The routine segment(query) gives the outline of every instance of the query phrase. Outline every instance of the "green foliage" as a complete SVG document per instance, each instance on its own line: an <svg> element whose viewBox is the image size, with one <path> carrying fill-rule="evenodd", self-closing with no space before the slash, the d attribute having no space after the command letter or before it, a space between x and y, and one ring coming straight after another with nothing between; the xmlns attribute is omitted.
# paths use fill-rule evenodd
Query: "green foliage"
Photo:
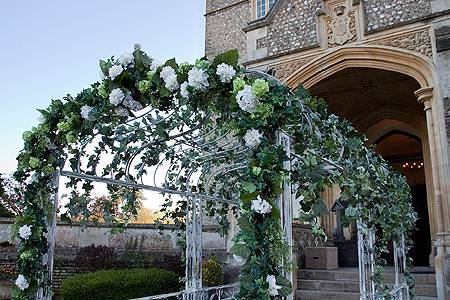
<svg viewBox="0 0 450 300"><path fill-rule="evenodd" d="M209 287L214 286L222 285L223 284L224 276L221 265L220 264L215 258L211 258L203 263L202 270L202 280L204 285Z"/></svg>
<svg viewBox="0 0 450 300"><path fill-rule="evenodd" d="M151 269L137 269L100 271L93 273L82 274L69 277L63 280L62 285L61 294L63 300L77 300L81 299L92 300L102 299L119 300L137 298L147 296L179 291L181 287L179 280L175 273L153 268Z"/></svg>
<svg viewBox="0 0 450 300"><path fill-rule="evenodd" d="M237 51L233 50L220 55L210 62L204 58L196 61L195 65L184 64L178 65L173 58L163 65L173 69L178 84L187 87L184 91L176 87L172 92L160 74L164 66L157 66L137 45L133 53L134 67L125 66L121 74L112 81L109 76L73 97L68 95L62 99L53 100L47 109L41 110L43 121L24 135L25 145L18 158L18 169L14 177L21 182L28 182L21 205L25 210L23 216L17 218L16 227L32 225L32 238L20 241L19 250L18 272L26 277L30 287L23 291L16 290L16 298L23 299L33 298L41 282L46 282L48 275L40 262L47 251L46 225L54 209L49 200L53 191L51 184L53 170L61 169L67 162L72 169L94 174L99 168L105 175L114 174L114 179L132 181L146 174L146 166L158 166L160 157L181 163L167 174L167 187L176 189L203 192L203 186L189 186L188 176L179 170L180 166L188 170L200 170L202 150L192 149L180 156L175 154L169 142L171 129L202 125L205 132L217 126L217 134L209 139L232 135L243 144L236 151L247 148L239 167L238 181L231 175L217 179L215 192L239 201L239 231L232 252L245 260L240 276L239 299L270 299L267 276L276 276L279 294L286 295L293 290L281 273L292 268L289 247L284 240L277 200L282 192L281 185L289 181L299 187L297 196L302 197L302 218L314 224L314 232L319 236L324 235L316 219L329 212L320 196L324 189L337 183L341 189L341 203L349 207L347 218L351 221L358 219L380 232L375 251L379 271L385 263L380 256L390 240L399 240L403 234L408 239L416 218L411 205L408 185L402 176L394 172L387 162L365 146L365 141L349 123L329 114L324 101L310 95L301 86L294 95L289 89L270 79L247 74L244 67L238 65ZM118 223L123 229L139 207L138 190L108 185L112 197L102 205L103 219ZM74 190L69 195L67 214L70 218L89 219L92 183L73 179L67 185ZM183 229L187 206L185 201L168 198L161 209L164 216L161 221L171 220L176 228ZM139 122L123 124L136 116L136 111L122 103L113 103L108 99L111 92L118 88L139 105L158 112L158 116L144 115ZM284 148L276 143L280 130L292 137L293 149L297 156L288 173L283 164L289 159ZM207 203L208 214L216 216L226 232L228 206ZM210 170L228 164L236 153L227 149L223 155L214 156L203 168ZM227 62L236 72L232 83L222 83L217 72L217 65ZM187 82L188 74L194 67L201 68L207 84L202 88ZM107 76L110 67L122 64L113 57L100 62L102 72ZM245 137L251 130L262 136L252 147L248 146ZM252 209L252 201L259 199L271 210L263 213ZM137 154L142 160L128 175L127 162ZM100 168L99 163L102 153L112 157L110 165ZM255 109L245 109L237 97L253 103ZM252 87L251 95L236 95L246 85ZM93 138L99 141L88 154L81 145L91 145ZM80 166L77 157L85 155L88 161ZM85 118L81 111L90 107L89 118ZM117 206L121 199L120 216L112 208ZM382 289L381 276L376 276L378 286ZM204 119L211 112L214 118ZM162 121L164 115L172 115L166 120Z"/></svg>
<svg viewBox="0 0 450 300"><path fill-rule="evenodd" d="M14 214L8 210L0 203L0 217L10 218L15 216L14 215Z"/></svg>

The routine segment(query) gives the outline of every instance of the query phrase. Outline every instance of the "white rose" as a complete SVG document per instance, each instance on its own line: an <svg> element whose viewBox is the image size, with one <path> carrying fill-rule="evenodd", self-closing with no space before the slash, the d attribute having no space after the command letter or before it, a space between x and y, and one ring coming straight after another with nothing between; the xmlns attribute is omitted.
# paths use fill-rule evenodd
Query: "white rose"
<svg viewBox="0 0 450 300"><path fill-rule="evenodd" d="M255 112L256 108L259 103L253 94L252 87L249 85L245 85L244 88L237 93L236 98L238 104L241 109L247 112L251 113Z"/></svg>
<svg viewBox="0 0 450 300"><path fill-rule="evenodd" d="M278 289L281 289L281 286L278 286L276 283L276 279L274 275L268 275L266 279L269 285L269 294L272 296L277 296L278 294Z"/></svg>
<svg viewBox="0 0 450 300"><path fill-rule="evenodd" d="M251 147L259 145L261 141L261 137L264 135L258 131L258 130L253 129L249 129L251 130L247 130L247 131L243 138L247 147Z"/></svg>
<svg viewBox="0 0 450 300"><path fill-rule="evenodd" d="M122 90L118 88L112 90L109 96L109 99L110 103L116 106L121 103L125 96Z"/></svg>
<svg viewBox="0 0 450 300"><path fill-rule="evenodd" d="M118 62L124 67L129 67L127 66L134 67L134 58L133 53L125 52L118 58Z"/></svg>
<svg viewBox="0 0 450 300"><path fill-rule="evenodd" d="M227 83L231 81L236 74L236 72L233 67L227 64L223 63L217 66L216 74L219 76L221 82L223 83Z"/></svg>
<svg viewBox="0 0 450 300"><path fill-rule="evenodd" d="M271 212L272 211L272 207L270 204L270 203L258 196L257 199L251 201L251 209L257 213L262 214L267 214Z"/></svg>
<svg viewBox="0 0 450 300"><path fill-rule="evenodd" d="M15 283L18 288L23 291L29 287L29 284L26 278L21 274L20 274L16 280Z"/></svg>
<svg viewBox="0 0 450 300"><path fill-rule="evenodd" d="M198 67L193 67L188 73L188 82L189 86L191 86L197 89L204 90L209 86L208 78L209 76L206 72L205 70L197 68Z"/></svg>
<svg viewBox="0 0 450 300"><path fill-rule="evenodd" d="M91 120L93 118L89 117L89 116L91 112L93 109L93 107L86 105L85 105L81 107L80 112L82 118L87 120Z"/></svg>
<svg viewBox="0 0 450 300"><path fill-rule="evenodd" d="M188 82L183 82L180 87L180 93L183 98L188 99L189 99L190 95L189 91L187 90L188 84Z"/></svg>
<svg viewBox="0 0 450 300"><path fill-rule="evenodd" d="M26 240L30 239L29 238L32 234L32 226L30 225L24 225L19 228L19 235L22 239Z"/></svg>
<svg viewBox="0 0 450 300"><path fill-rule="evenodd" d="M113 66L109 68L109 72L108 72L111 79L112 80L113 80L123 72L123 69L121 65L113 65Z"/></svg>

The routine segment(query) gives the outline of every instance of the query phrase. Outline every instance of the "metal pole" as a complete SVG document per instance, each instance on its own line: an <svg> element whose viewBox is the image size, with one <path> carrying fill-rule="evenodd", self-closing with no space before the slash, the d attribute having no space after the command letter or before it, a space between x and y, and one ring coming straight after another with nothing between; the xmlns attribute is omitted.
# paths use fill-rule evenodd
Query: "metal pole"
<svg viewBox="0 0 450 300"><path fill-rule="evenodd" d="M292 259L293 253L293 238L292 225L293 221L292 202L293 197L292 192L292 187L289 179L283 183L283 192L279 200L279 204L281 219L281 223L284 233L285 239L289 246L290 250L289 254ZM291 167L291 160L290 162L291 154L291 143L289 135L279 130L277 144L282 145L288 158L283 164L284 169L290 173ZM294 275L292 271L288 272L284 272L284 276L290 281L294 288ZM287 300L293 300L293 293L286 297Z"/></svg>

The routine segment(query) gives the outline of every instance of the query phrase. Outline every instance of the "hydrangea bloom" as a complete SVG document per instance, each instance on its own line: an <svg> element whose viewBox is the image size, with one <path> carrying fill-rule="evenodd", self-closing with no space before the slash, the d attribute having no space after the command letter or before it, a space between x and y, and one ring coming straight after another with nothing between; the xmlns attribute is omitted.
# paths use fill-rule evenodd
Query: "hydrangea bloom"
<svg viewBox="0 0 450 300"><path fill-rule="evenodd" d="M243 89L245 85L246 84L244 80L238 77L233 80L233 92L235 93Z"/></svg>
<svg viewBox="0 0 450 300"><path fill-rule="evenodd" d="M131 94L128 94L123 101L123 105L129 109L133 111L138 111L142 109L143 108L142 104L132 98Z"/></svg>
<svg viewBox="0 0 450 300"><path fill-rule="evenodd" d="M252 85L253 95L254 93L255 97L259 98L263 96L269 92L269 86L268 82L262 79L256 79Z"/></svg>
<svg viewBox="0 0 450 300"><path fill-rule="evenodd" d="M270 203L258 196L257 199L251 201L251 209L257 213L261 214L263 215L271 212L272 211L272 207L270 204Z"/></svg>
<svg viewBox="0 0 450 300"><path fill-rule="evenodd" d="M244 88L237 93L236 98L238 104L241 109L247 112L251 113L255 112L258 102L255 97L252 90L252 87L248 85L245 85Z"/></svg>
<svg viewBox="0 0 450 300"><path fill-rule="evenodd" d="M233 67L227 64L223 63L217 66L216 74L219 76L221 82L224 83L229 83L233 78L236 74L236 72Z"/></svg>
<svg viewBox="0 0 450 300"><path fill-rule="evenodd" d="M24 225L19 228L19 235L22 239L26 240L30 239L29 238L32 234L32 226L30 225Z"/></svg>
<svg viewBox="0 0 450 300"><path fill-rule="evenodd" d="M209 86L208 78L209 76L206 72L205 70L194 67L188 73L188 82L189 86L191 86L197 89L204 90Z"/></svg>
<svg viewBox="0 0 450 300"><path fill-rule="evenodd" d="M112 80L113 80L123 72L123 67L120 65L115 65L111 67L110 67L108 72L111 79Z"/></svg>
<svg viewBox="0 0 450 300"><path fill-rule="evenodd" d="M165 83L165 87L170 91L172 92L178 89L179 88L179 84L177 80L177 76L175 75L170 75L164 79Z"/></svg>
<svg viewBox="0 0 450 300"><path fill-rule="evenodd" d="M188 82L183 82L180 87L180 93L183 98L188 99L189 99L190 95L189 91L187 90L188 84Z"/></svg>
<svg viewBox="0 0 450 300"><path fill-rule="evenodd" d="M87 120L91 120L90 114L93 109L93 107L86 105L85 105L81 107L80 112L82 118Z"/></svg>
<svg viewBox="0 0 450 300"><path fill-rule="evenodd" d="M277 296L278 294L278 289L281 289L281 286L278 286L276 283L276 277L273 275L268 275L266 279L266 281L269 285L269 294L272 296Z"/></svg>
<svg viewBox="0 0 450 300"><path fill-rule="evenodd" d="M176 76L175 70L170 66L167 66L163 67L160 73L160 76L164 81L167 77L172 76Z"/></svg>
<svg viewBox="0 0 450 300"><path fill-rule="evenodd" d="M125 68L129 66L132 67L134 66L134 58L133 53L125 52L118 58L118 62Z"/></svg>
<svg viewBox="0 0 450 300"><path fill-rule="evenodd" d="M251 130L247 130L247 131L243 138L246 146L251 147L259 145L261 141L261 137L264 135L258 131L258 130L253 129L249 129Z"/></svg>
<svg viewBox="0 0 450 300"><path fill-rule="evenodd" d="M19 289L23 291L29 287L29 284L26 278L21 274L20 274L17 279L16 278L15 284Z"/></svg>
<svg viewBox="0 0 450 300"><path fill-rule="evenodd" d="M129 116L129 112L128 111L125 107L121 106L118 106L115 110L115 112L118 116L127 117Z"/></svg>
<svg viewBox="0 0 450 300"><path fill-rule="evenodd" d="M242 257L237 255L233 255L234 260L238 263L239 266L243 266L246 262L246 259L242 258Z"/></svg>
<svg viewBox="0 0 450 300"><path fill-rule="evenodd" d="M122 102L125 97L125 95L121 89L119 88L115 88L117 89L112 90L109 96L109 99L110 103L116 106Z"/></svg>

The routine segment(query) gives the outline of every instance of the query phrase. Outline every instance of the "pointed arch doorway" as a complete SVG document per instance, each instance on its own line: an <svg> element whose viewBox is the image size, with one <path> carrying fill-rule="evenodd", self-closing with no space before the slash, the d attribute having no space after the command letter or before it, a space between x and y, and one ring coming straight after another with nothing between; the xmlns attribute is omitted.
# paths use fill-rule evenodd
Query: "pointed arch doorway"
<svg viewBox="0 0 450 300"><path fill-rule="evenodd" d="M419 217L417 224L418 230L415 235L415 246L412 252L416 266L428 266L433 263L432 243L436 239L429 212L434 210L432 189L426 187L432 187L427 133L426 128L426 117L422 104L418 103L414 92L420 89L419 83L410 76L400 73L382 69L359 67L350 67L341 70L313 85L310 89L311 93L326 99L330 112L350 121L357 130L368 137L368 145L373 145L378 153L391 163L392 167L407 177L413 196L413 204ZM336 223L325 219L324 226L332 226ZM336 199L330 198L327 203L331 207ZM333 232L333 228L328 228L327 232Z"/></svg>

